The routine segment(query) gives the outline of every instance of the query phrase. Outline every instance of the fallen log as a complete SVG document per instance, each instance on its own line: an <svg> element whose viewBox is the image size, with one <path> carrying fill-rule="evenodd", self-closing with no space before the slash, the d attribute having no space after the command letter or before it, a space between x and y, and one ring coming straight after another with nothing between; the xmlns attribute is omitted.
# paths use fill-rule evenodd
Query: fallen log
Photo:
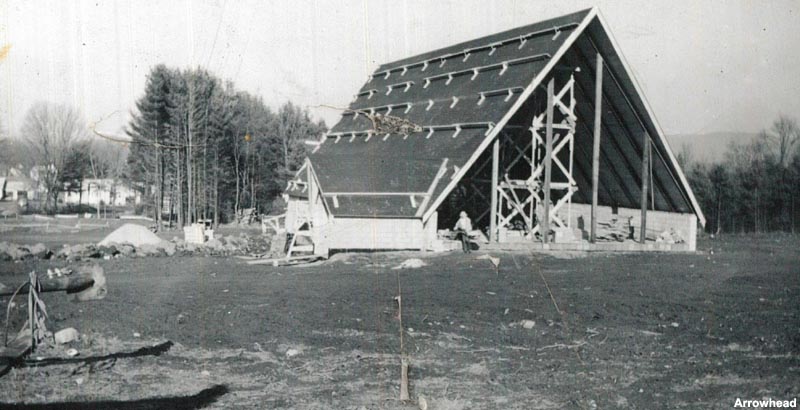
<svg viewBox="0 0 800 410"><path fill-rule="evenodd" d="M77 269L77 271L68 276L52 277L41 277L38 279L39 287L38 292L56 292L63 291L69 294L77 294L76 296L80 301L103 299L106 293L104 272L102 268L98 266L85 266ZM22 283L17 283L13 285L7 285L0 282L0 297L5 296L11 296L16 292L21 294L27 292L30 285L29 280Z"/></svg>
<svg viewBox="0 0 800 410"><path fill-rule="evenodd" d="M50 292L65 291L68 293L76 293L92 287L95 282L91 274L73 274L75 275L49 278L39 278L40 287L39 292ZM19 289L19 293L26 293L31 283L26 281L25 283L12 285L12 286L0 284L0 296L11 296Z"/></svg>

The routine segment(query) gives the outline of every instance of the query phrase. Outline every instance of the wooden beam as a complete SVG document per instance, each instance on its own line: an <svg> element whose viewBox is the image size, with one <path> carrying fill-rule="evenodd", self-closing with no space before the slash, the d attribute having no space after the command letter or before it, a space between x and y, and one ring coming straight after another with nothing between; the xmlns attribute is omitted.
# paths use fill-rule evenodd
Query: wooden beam
<svg viewBox="0 0 800 410"><path fill-rule="evenodd" d="M308 214L307 218L308 224L308 229L311 230L312 229L313 219L314 204L316 200L316 185L313 180L313 176L309 165L306 169L306 175L308 186Z"/></svg>
<svg viewBox="0 0 800 410"><path fill-rule="evenodd" d="M444 158L436 175L433 181L426 192L422 202L418 208L418 210L415 215L417 217L421 217L426 209L428 205L433 193L438 185L441 178L446 174L447 168L448 158Z"/></svg>
<svg viewBox="0 0 800 410"><path fill-rule="evenodd" d="M650 156L650 151L649 147L650 143L649 135L645 132L643 133L642 154L642 172L641 205L641 223L640 242L645 245L646 239L646 222L648 202L649 196L648 192L649 186L649 177L648 179Z"/></svg>
<svg viewBox="0 0 800 410"><path fill-rule="evenodd" d="M595 105L594 128L594 135L592 157L592 190L590 240L591 244L596 242L597 213L598 199L599 177L600 144L601 132L602 102L603 58L601 54L597 53L595 88Z"/></svg>
<svg viewBox="0 0 800 410"><path fill-rule="evenodd" d="M490 226L490 236L489 240L494 242L498 241L497 223L498 185L499 161L500 137L498 136L494 142L492 150L492 163L491 186L491 203Z"/></svg>
<svg viewBox="0 0 800 410"><path fill-rule="evenodd" d="M550 210L551 190L550 190L552 170L553 129L553 123L554 109L553 105L554 97L554 78L551 78L547 86L546 128L545 152L544 163L545 167L544 184L544 205L543 220L539 223L542 227L543 242L548 244L549 240L550 215L549 217Z"/></svg>
<svg viewBox="0 0 800 410"><path fill-rule="evenodd" d="M326 192L321 195L325 197L342 196L424 196L429 195L428 192Z"/></svg>

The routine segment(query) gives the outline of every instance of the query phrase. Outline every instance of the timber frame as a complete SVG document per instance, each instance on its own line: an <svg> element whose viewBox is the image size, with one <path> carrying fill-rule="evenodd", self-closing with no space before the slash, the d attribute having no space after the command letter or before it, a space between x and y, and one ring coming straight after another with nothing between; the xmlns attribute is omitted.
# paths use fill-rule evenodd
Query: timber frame
<svg viewBox="0 0 800 410"><path fill-rule="evenodd" d="M639 242L648 241L648 230L660 229L670 214L692 217L704 224L703 214L639 86L597 7L383 65L371 74L337 124L318 142L287 192L299 198L308 198L308 225L315 230L325 224L335 224L357 219L390 220L418 220L413 229L429 231L449 226L460 208L468 211L475 225L485 229L492 242L502 242L515 234L524 241L551 242L551 234L575 230L576 216L587 219L576 223L587 230L589 243L597 240L598 215L635 208ZM402 130L375 126L378 117L406 126ZM317 220L321 209L328 215ZM326 237L314 231L313 238Z"/></svg>

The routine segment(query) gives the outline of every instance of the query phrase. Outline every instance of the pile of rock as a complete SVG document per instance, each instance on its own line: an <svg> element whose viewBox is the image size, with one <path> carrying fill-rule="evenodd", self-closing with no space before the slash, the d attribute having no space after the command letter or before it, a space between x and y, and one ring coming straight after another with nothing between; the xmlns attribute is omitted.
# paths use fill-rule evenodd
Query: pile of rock
<svg viewBox="0 0 800 410"><path fill-rule="evenodd" d="M252 238L243 235L239 236L223 236L209 240L202 244L198 244L188 243L178 238L173 238L172 242L177 246L177 251L184 255L228 256L233 255L245 255L252 252L251 247Z"/></svg>
<svg viewBox="0 0 800 410"><path fill-rule="evenodd" d="M35 258L38 259L50 259L54 254L46 247L40 243L30 246L16 244L5 242L0 242L0 261L16 261Z"/></svg>
<svg viewBox="0 0 800 410"><path fill-rule="evenodd" d="M20 261L28 259L43 259L58 258L73 261L89 259L105 259L125 257L146 257L179 255L190 256L220 256L247 255L260 252L264 249L269 249L269 239L261 235L249 236L243 234L239 236L229 235L210 240L201 245L188 243L177 237L170 241L162 239L143 227L135 224L133 229L129 225L124 225L97 244L92 243L71 245L66 244L58 250L51 250L41 243L31 246L4 242L0 242L0 261Z"/></svg>

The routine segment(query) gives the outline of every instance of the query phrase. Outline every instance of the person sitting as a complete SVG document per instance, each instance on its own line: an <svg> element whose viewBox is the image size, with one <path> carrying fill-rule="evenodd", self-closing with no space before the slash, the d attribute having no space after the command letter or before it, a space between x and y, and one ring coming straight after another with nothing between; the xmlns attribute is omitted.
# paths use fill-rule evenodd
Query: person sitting
<svg viewBox="0 0 800 410"><path fill-rule="evenodd" d="M461 211L459 219L455 225L454 230L456 233L456 238L460 240L462 244L462 248L463 252L467 253L471 253L469 238L469 232L472 231L472 225L470 219L465 211Z"/></svg>

